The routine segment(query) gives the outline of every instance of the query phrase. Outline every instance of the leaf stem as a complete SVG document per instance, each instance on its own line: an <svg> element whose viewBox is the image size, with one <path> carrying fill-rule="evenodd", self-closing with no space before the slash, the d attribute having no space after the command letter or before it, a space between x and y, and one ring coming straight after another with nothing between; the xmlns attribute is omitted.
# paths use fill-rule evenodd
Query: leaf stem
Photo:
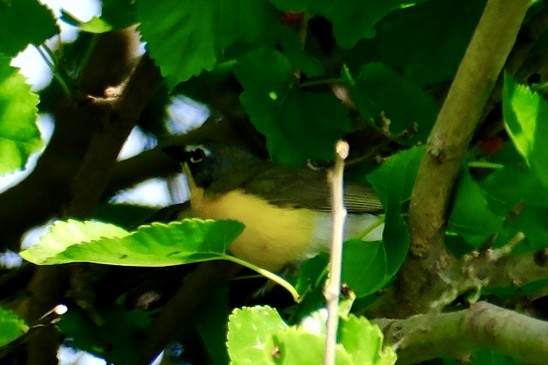
<svg viewBox="0 0 548 365"><path fill-rule="evenodd" d="M361 239L366 236L374 230L385 223L385 215L381 214L376 217L378 217L377 221L372 224L364 229L364 230L357 233L353 238L357 239Z"/></svg>
<svg viewBox="0 0 548 365"><path fill-rule="evenodd" d="M77 77L79 78L83 69L86 67L97 44L98 40L98 36L97 34L93 34L89 43L82 58L80 65L77 72Z"/></svg>
<svg viewBox="0 0 548 365"><path fill-rule="evenodd" d="M342 82L342 78L332 78L328 79L316 80L304 82L300 84L299 85L300 88L315 86L321 85L338 83Z"/></svg>
<svg viewBox="0 0 548 365"><path fill-rule="evenodd" d="M38 46L34 45L35 48L48 66L51 70L54 77L59 83L61 87L67 98L71 99L72 97L71 89L66 81L58 70L55 60L56 59L51 49L45 45Z"/></svg>
<svg viewBox="0 0 548 365"><path fill-rule="evenodd" d="M287 281L281 277L274 273L241 259L231 255L224 255L223 259L240 265L250 269L256 272L286 289L292 296L295 302L298 303L301 301L301 297L295 288Z"/></svg>
<svg viewBox="0 0 548 365"><path fill-rule="evenodd" d="M468 167L481 168L496 169L500 169L504 168L504 165L502 164L495 163L484 161L472 161L468 163Z"/></svg>

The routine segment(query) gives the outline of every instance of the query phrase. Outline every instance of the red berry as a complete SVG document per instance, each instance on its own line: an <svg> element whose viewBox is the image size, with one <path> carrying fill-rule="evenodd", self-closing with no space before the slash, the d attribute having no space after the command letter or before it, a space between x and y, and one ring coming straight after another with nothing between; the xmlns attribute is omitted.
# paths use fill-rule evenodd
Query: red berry
<svg viewBox="0 0 548 365"><path fill-rule="evenodd" d="M504 143L504 140L499 136L491 136L493 137L488 137L480 142L480 147L483 152L487 154L495 154L500 151Z"/></svg>
<svg viewBox="0 0 548 365"><path fill-rule="evenodd" d="M286 12L281 16L280 21L281 23L287 25L293 25L300 21L304 13L300 12Z"/></svg>

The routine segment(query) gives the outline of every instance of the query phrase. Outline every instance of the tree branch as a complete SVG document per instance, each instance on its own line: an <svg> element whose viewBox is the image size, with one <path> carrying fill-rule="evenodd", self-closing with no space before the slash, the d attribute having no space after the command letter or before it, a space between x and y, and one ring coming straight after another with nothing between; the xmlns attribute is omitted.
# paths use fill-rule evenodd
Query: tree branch
<svg viewBox="0 0 548 365"><path fill-rule="evenodd" d="M404 320L384 319L373 320L382 328L387 342L397 347L398 363L402 365L419 363L427 360L446 357L465 358L471 353L480 349L490 349L503 352L520 362L530 364L544 364L548 358L548 323L484 302L479 302L471 305L470 309L449 313L416 315Z"/></svg>
<svg viewBox="0 0 548 365"><path fill-rule="evenodd" d="M81 96L86 95L101 95L106 87L119 84L128 75L134 60L134 43L135 32L130 29L101 35L92 56L92 60L82 72L82 77L78 78L79 93L71 100L61 98L52 109L55 116L55 127L50 141L39 159L35 168L26 179L0 195L0 227L2 227L0 246L15 251L19 250L21 235L29 229L44 222L53 216L61 214L70 196L70 184L87 152L88 147L99 125L98 120L104 120L106 109L97 107L95 103L85 103Z"/></svg>
<svg viewBox="0 0 548 365"><path fill-rule="evenodd" d="M105 98L92 98L90 102L103 111L101 119L93 121L102 126L92 137L84 159L70 185L72 198L67 207L65 216L89 218L95 209L108 182L117 157L122 146L138 117L162 79L158 71L147 56L143 56L127 82L123 84L119 95L112 95ZM29 296L23 304L25 318L30 324L61 301L69 271L69 266L59 265L48 267L39 267L29 285ZM29 340L27 365L44 364L56 360L55 355L58 343L54 330L52 329L45 333ZM76 284L73 288L76 292L82 285L82 278L89 270L88 266L76 265L71 270L71 281Z"/></svg>
<svg viewBox="0 0 548 365"><path fill-rule="evenodd" d="M228 279L236 274L241 268L240 266L229 262L221 261L217 262L213 261L199 264L195 270L188 275L182 285L163 309L159 316L149 330L147 336L147 340L135 365L149 365L158 355L175 337L182 329L182 328L191 318L203 301L220 281Z"/></svg>
<svg viewBox="0 0 548 365"><path fill-rule="evenodd" d="M513 45L530 2L526 0L507 1L503 0L489 0L464 56L448 94L429 137L427 145L427 151L421 163L413 191L409 212L409 226L411 238L411 247L410 256L400 273L398 284L402 296L402 300L408 307L399 313L417 313L425 310L447 290L447 284L439 278L443 271L451 269L455 261L446 251L444 245L444 233L448 209L454 183L476 126L481 117L486 103Z"/></svg>

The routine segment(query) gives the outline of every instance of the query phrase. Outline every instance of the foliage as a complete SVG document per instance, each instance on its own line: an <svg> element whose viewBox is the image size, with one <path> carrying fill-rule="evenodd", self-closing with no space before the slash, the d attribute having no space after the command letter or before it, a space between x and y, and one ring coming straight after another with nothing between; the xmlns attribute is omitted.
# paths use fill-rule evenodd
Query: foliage
<svg viewBox="0 0 548 365"><path fill-rule="evenodd" d="M324 311L315 312L303 320L299 325L289 326L285 323L276 310L270 307L246 307L239 309L235 309L229 318L227 347L233 364L245 364L251 362L257 364L289 364L322 363L322 351L325 340L323 329L325 325ZM361 364L384 365L394 364L396 359L394 351L389 347L382 348L382 334L378 327L369 323L364 317L359 318L351 315L341 320L339 332L340 340L337 350L337 364Z"/></svg>
<svg viewBox="0 0 548 365"><path fill-rule="evenodd" d="M228 246L243 229L243 225L239 222L229 221L206 221L195 219L189 219L168 224L156 223L139 227L136 231L130 233L114 225L97 222L58 221L53 225L48 233L43 235L37 244L21 252L21 256L32 263L43 265L60 264L74 262L89 262L103 264L126 266L141 266L146 267L167 266L218 259L224 257Z"/></svg>
<svg viewBox="0 0 548 365"><path fill-rule="evenodd" d="M338 364L393 364L400 354L405 363L417 359L394 338L385 338L374 320L378 317L408 318L434 309L452 311L480 298L546 319L548 315L538 302L546 301L548 233L546 218L548 189L546 71L541 65L548 55L546 26L538 24L548 10L543 0L531 6L523 25L530 38L519 38L498 82L482 114L480 126L463 147L450 144L451 134L430 135L455 75L487 0L351 1L339 6L330 1L224 0L209 2L102 0L102 14L83 21L64 9L57 20L45 5L35 0L0 0L0 175L24 169L31 154L43 147L36 124L39 113L54 114L55 132L35 170L25 181L0 195L0 242L6 249L18 245L23 232L51 218L56 218L36 245L19 252L27 262L38 265L31 280L0 296L0 305L24 314L25 322L9 310L0 309L0 347L24 335L53 302L68 301L69 311L59 324L51 322L72 345L116 364L135 364L144 352L177 339L185 349L176 360L194 363L321 363L324 349L323 286L328 277L325 253L301 264L297 273L270 273L229 254L230 245L246 227L232 220L175 219L163 224L154 215L143 223L151 208L107 202L114 193L146 179L175 173L175 168L157 148L124 162L115 160L132 127L139 126L162 146L177 142L191 144L202 143L209 125L215 138L228 141L232 135L213 123L179 137L168 134L164 118L170 96L192 95L224 117L250 150L264 150L275 163L298 168L332 163L334 143L343 137L351 143L348 178L372 186L383 205L384 232L381 241L367 242L351 236L345 243L342 272L344 295L355 298L340 314L336 356ZM414 199L414 185L425 157L436 155L439 145L448 149L437 155L439 165L455 159L460 167L441 216L433 216L425 225L441 227L444 248L420 253L436 239L430 237L417 243L418 228L410 225L407 218ZM218 269L224 260L252 269L287 288L298 302L279 300L276 289L258 289L245 275L223 286L188 271L199 263L213 261ZM33 91L10 61L28 45L33 45L51 67L56 79L45 90ZM476 351L487 343L467 337L472 363L514 364L525 358L517 340L506 347ZM71 24L81 31L77 42L46 47L45 41L59 32L55 21ZM420 261L432 280L422 284L407 270L409 261ZM145 57L126 51L138 35L146 45ZM67 280L44 284L42 264ZM19 296L27 284L49 300ZM453 364L454 352L448 350L442 363ZM114 46L99 43L123 34ZM479 91L469 99L486 98Z"/></svg>
<svg viewBox="0 0 548 365"><path fill-rule="evenodd" d="M28 331L28 327L22 319L11 312L7 310L0 308L0 322L2 330L0 334L0 346L3 346L13 341L21 336Z"/></svg>

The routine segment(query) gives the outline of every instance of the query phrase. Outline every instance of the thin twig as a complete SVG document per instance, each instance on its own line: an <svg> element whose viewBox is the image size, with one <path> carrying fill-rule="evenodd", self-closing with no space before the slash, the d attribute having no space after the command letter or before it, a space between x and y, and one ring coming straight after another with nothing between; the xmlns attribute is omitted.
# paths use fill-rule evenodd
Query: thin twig
<svg viewBox="0 0 548 365"><path fill-rule="evenodd" d="M344 159L348 156L349 150L348 142L338 141L336 145L335 165L329 176L332 193L332 237L329 278L325 288L324 295L326 297L328 313L324 362L325 365L334 365L335 361L337 337L339 296L341 285L341 272L342 250L344 235L344 224L347 212L344 206L343 176L344 168Z"/></svg>
<svg viewBox="0 0 548 365"><path fill-rule="evenodd" d="M66 81L62 75L59 71L59 65L54 56L54 53L45 45L40 46L35 46L35 48L44 61L50 69L54 77L59 83L65 95L68 99L72 99L72 94L71 89Z"/></svg>

